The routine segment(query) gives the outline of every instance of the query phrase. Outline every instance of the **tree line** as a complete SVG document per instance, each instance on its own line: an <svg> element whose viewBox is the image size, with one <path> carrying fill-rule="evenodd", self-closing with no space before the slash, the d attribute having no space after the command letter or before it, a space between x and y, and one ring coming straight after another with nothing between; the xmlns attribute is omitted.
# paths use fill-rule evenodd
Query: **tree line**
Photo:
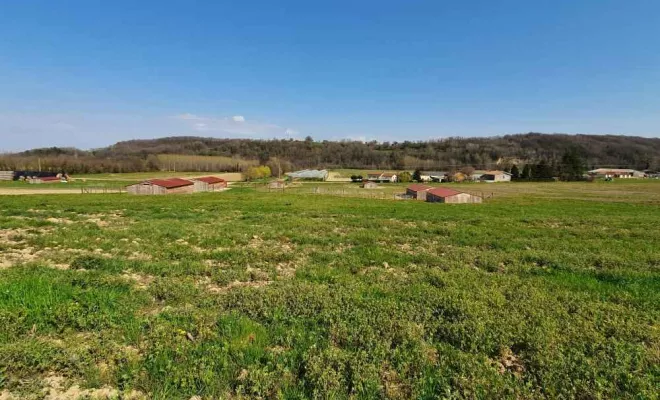
<svg viewBox="0 0 660 400"><path fill-rule="evenodd" d="M149 140L135 140L120 142L108 147L86 151L73 148L44 148L0 156L0 169L7 170L37 169L65 171L71 174L111 172L136 172L172 169L172 159L160 155L191 156L184 162L178 163L176 171L206 171L219 168L235 171L244 171L255 165L268 165L274 174L308 168L339 168L403 170L443 170L458 169L468 166L478 169L513 169L514 164L522 176L530 176L539 179L550 174L551 168L553 175L568 173L565 168L574 161L571 157L579 159L585 168L610 167L645 169L660 169L660 139L609 135L574 135L529 133L525 134L480 138L455 137L425 141L380 142L338 141L314 141L310 136L304 140L270 140L226 139L191 137L172 137Z"/></svg>

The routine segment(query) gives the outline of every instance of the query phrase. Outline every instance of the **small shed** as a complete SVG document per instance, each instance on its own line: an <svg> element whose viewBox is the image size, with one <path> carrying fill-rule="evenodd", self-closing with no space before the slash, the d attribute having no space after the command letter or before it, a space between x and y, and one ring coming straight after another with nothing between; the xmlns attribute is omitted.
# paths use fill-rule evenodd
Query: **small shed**
<svg viewBox="0 0 660 400"><path fill-rule="evenodd" d="M414 199L425 201L427 196L427 192L433 188L429 186L421 184L413 184L408 186L406 190L406 195Z"/></svg>
<svg viewBox="0 0 660 400"><path fill-rule="evenodd" d="M197 192L219 191L227 188L227 182L223 179L218 177L212 176L208 176L192 179L194 183L194 191Z"/></svg>
<svg viewBox="0 0 660 400"><path fill-rule="evenodd" d="M14 171L0 171L0 181L10 181L14 180Z"/></svg>
<svg viewBox="0 0 660 400"><path fill-rule="evenodd" d="M426 202L435 202L455 204L476 203L481 203L482 199L481 197L447 188L439 187L426 191Z"/></svg>
<svg viewBox="0 0 660 400"><path fill-rule="evenodd" d="M272 190L272 189L281 190L285 189L286 185L286 182L283 180L277 180L272 182L271 181L268 185L268 188Z"/></svg>
<svg viewBox="0 0 660 400"><path fill-rule="evenodd" d="M157 179L147 180L136 184L130 185L126 187L127 193L141 195L158 195L165 194L188 193L192 193L195 188L194 182L180 178L169 178L167 179Z"/></svg>
<svg viewBox="0 0 660 400"><path fill-rule="evenodd" d="M378 184L375 182L371 181L367 181L361 184L361 186L362 188L367 189L375 189L379 188Z"/></svg>

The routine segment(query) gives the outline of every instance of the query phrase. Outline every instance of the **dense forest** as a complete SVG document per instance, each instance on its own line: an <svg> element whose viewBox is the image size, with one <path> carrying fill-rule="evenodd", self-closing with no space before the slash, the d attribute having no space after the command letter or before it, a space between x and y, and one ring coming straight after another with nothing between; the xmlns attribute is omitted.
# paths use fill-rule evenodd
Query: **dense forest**
<svg viewBox="0 0 660 400"><path fill-rule="evenodd" d="M30 169L66 171L71 174L105 172L131 172L161 170L194 171L239 171L256 164L272 165L285 171L306 168L325 168L458 170L469 166L477 169L522 167L527 164L545 164L560 167L567 154L579 159L587 167L614 167L643 169L660 169L660 139L609 135L577 135L528 133L495 137L477 138L454 137L427 141L380 142L336 141L314 141L310 136L304 140L271 140L225 139L193 137L172 137L149 140L135 140L120 142L108 147L91 150L82 150L71 148L44 148L0 156L0 170Z"/></svg>

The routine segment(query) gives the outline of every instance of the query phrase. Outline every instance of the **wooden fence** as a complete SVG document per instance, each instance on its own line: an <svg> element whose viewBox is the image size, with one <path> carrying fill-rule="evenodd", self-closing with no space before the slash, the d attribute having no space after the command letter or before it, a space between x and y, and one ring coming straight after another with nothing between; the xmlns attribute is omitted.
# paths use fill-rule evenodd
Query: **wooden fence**
<svg viewBox="0 0 660 400"><path fill-rule="evenodd" d="M370 199L409 200L415 200L404 192L399 192L385 191L376 189L354 188L336 188L320 186L310 186L299 187L292 187L273 189L266 189L270 192L285 192L304 194L311 194L342 197L350 197ZM484 200L495 197L493 192L488 193L473 191L465 191L465 193L480 197Z"/></svg>
<svg viewBox="0 0 660 400"><path fill-rule="evenodd" d="M94 186L85 186L81 188L81 194L107 194L126 193L125 187L120 186L116 187Z"/></svg>

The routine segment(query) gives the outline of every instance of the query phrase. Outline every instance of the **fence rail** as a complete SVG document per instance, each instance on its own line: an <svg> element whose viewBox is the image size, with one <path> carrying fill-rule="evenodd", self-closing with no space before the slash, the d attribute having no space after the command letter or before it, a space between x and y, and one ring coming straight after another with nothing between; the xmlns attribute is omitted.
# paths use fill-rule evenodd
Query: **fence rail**
<svg viewBox="0 0 660 400"><path fill-rule="evenodd" d="M279 188L257 187L255 184L255 189L260 191L275 192L285 192L301 194L311 194L342 197L349 197L370 199L395 200L415 200L404 192L399 192L385 191L376 189L354 188L334 188L322 186L288 186L284 188ZM464 191L464 193L479 197L484 200L494 198L494 192L472 191Z"/></svg>
<svg viewBox="0 0 660 400"><path fill-rule="evenodd" d="M120 186L118 187L91 186L90 186L81 187L81 194L106 194L123 193L127 192L125 188Z"/></svg>

